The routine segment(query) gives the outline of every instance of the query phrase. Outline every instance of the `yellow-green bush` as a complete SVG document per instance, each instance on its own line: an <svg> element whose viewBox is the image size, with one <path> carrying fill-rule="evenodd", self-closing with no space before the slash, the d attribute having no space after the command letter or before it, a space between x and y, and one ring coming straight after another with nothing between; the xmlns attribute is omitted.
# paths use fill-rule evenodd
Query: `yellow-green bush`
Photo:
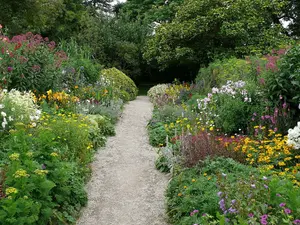
<svg viewBox="0 0 300 225"><path fill-rule="evenodd" d="M119 94L121 99L125 101L133 100L137 97L138 90L133 80L121 71L115 68L111 68L109 69L105 69L101 71L101 76L105 78L110 81L111 85L115 88L119 90Z"/></svg>

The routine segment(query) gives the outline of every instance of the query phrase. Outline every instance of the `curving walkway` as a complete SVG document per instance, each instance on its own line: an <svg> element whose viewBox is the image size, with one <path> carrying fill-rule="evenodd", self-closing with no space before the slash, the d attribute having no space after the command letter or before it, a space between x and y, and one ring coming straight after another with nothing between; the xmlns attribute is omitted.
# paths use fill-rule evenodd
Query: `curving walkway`
<svg viewBox="0 0 300 225"><path fill-rule="evenodd" d="M93 174L91 180L87 186L89 202L87 207L83 209L81 217L78 221L76 225L166 225L164 218L164 192L169 178L157 171L154 166L155 152L152 147L148 144L148 139L146 127L148 121L151 117L152 109L152 105L147 97L140 95L137 99L126 105L121 120L117 123L116 136L109 138L106 148L98 152L92 165Z"/></svg>

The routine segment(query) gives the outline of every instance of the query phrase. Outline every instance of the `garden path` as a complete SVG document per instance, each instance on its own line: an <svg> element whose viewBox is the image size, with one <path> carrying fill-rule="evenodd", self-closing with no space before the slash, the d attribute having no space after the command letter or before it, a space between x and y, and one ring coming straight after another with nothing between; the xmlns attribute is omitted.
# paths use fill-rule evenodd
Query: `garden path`
<svg viewBox="0 0 300 225"><path fill-rule="evenodd" d="M109 138L105 149L99 151L96 155L92 167L93 171L91 181L87 184L88 197L89 201L87 207L83 209L81 217L78 221L76 225L166 225L164 214L164 193L168 180L167 176L157 171L154 166L155 152L152 147L148 144L148 139L146 127L147 121L151 118L152 110L152 106L147 96L140 96L135 100L128 103L125 107L122 117L118 123L116 129L116 136Z"/></svg>

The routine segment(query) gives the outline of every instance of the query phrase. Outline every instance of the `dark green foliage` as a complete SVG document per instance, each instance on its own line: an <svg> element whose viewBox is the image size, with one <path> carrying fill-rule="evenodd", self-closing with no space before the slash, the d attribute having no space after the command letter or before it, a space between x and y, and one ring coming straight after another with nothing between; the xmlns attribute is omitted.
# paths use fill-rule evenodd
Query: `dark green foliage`
<svg viewBox="0 0 300 225"><path fill-rule="evenodd" d="M166 195L167 201L167 213L172 224L177 225L193 224L194 223L201 218L203 213L214 215L220 210L218 205L219 199L217 194L218 188L216 185L217 177L223 173L227 174L227 176L231 176L231 182L242 177L247 178L250 173L257 173L255 169L238 163L231 159L218 158L213 160L208 159L199 163L199 165L190 169L185 169L175 175L169 184ZM199 212L193 216L190 216L190 212L195 210L199 210Z"/></svg>

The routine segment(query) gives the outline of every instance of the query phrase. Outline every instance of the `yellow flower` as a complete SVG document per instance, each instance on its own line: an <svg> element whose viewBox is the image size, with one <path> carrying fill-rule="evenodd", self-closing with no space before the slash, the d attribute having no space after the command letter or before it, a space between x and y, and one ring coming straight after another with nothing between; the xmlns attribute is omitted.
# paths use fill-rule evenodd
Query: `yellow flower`
<svg viewBox="0 0 300 225"><path fill-rule="evenodd" d="M192 179L192 182L196 182L196 180L194 179Z"/></svg>
<svg viewBox="0 0 300 225"><path fill-rule="evenodd" d="M207 176L207 173L202 174L205 176Z"/></svg>
<svg viewBox="0 0 300 225"><path fill-rule="evenodd" d="M286 165L285 162L281 161L277 164L280 166L285 166Z"/></svg>
<svg viewBox="0 0 300 225"><path fill-rule="evenodd" d="M296 159L300 159L300 155L296 155L295 157Z"/></svg>
<svg viewBox="0 0 300 225"><path fill-rule="evenodd" d="M29 177L29 174L27 174L27 171L22 169L17 170L14 174L13 177L18 178L25 177Z"/></svg>
<svg viewBox="0 0 300 225"><path fill-rule="evenodd" d="M8 187L10 188L7 188L5 192L6 194L7 195L14 194L18 193L18 190L17 189L13 187Z"/></svg>
<svg viewBox="0 0 300 225"><path fill-rule="evenodd" d="M31 157L33 156L33 152L31 151L30 151L26 153L26 156Z"/></svg>
<svg viewBox="0 0 300 225"><path fill-rule="evenodd" d="M211 177L208 177L207 180L211 180Z"/></svg>
<svg viewBox="0 0 300 225"><path fill-rule="evenodd" d="M58 157L58 154L55 152L53 152L49 155L53 157Z"/></svg>
<svg viewBox="0 0 300 225"><path fill-rule="evenodd" d="M52 94L52 90L51 89L47 91L48 96Z"/></svg>
<svg viewBox="0 0 300 225"><path fill-rule="evenodd" d="M188 188L186 187L188 186L184 186L184 189Z"/></svg>
<svg viewBox="0 0 300 225"><path fill-rule="evenodd" d="M181 195L182 197L182 193L178 193L179 198Z"/></svg>
<svg viewBox="0 0 300 225"><path fill-rule="evenodd" d="M36 174L42 176L46 176L44 175L48 174L48 170L43 170L37 169L33 172Z"/></svg>
<svg viewBox="0 0 300 225"><path fill-rule="evenodd" d="M286 161L292 160L292 157L288 157L283 160Z"/></svg>
<svg viewBox="0 0 300 225"><path fill-rule="evenodd" d="M252 154L247 154L248 158L251 158L252 156Z"/></svg>
<svg viewBox="0 0 300 225"><path fill-rule="evenodd" d="M14 161L18 161L19 159L20 154L18 153L14 153L9 156L10 160Z"/></svg>
<svg viewBox="0 0 300 225"><path fill-rule="evenodd" d="M215 129L212 127L210 127L209 130L212 131ZM204 129L204 128L203 127L203 129Z"/></svg>

